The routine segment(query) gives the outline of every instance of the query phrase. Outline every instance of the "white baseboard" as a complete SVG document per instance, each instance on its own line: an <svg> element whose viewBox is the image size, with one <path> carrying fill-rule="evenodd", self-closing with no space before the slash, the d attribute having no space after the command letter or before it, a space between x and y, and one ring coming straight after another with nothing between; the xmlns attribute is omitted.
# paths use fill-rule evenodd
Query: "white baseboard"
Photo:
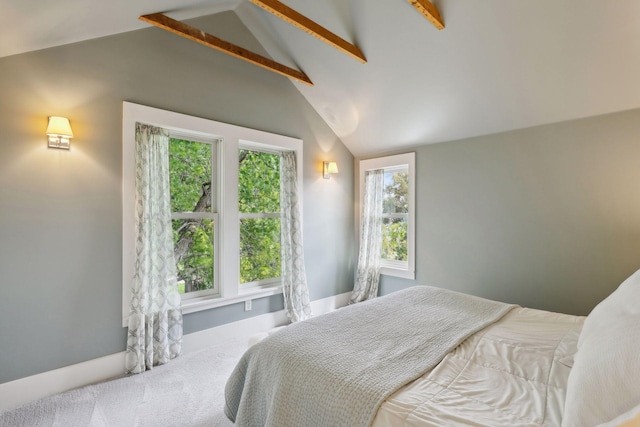
<svg viewBox="0 0 640 427"><path fill-rule="evenodd" d="M123 374L125 359L125 351L94 359L9 382L0 384L0 411L10 409L41 398L83 386L119 377ZM183 356L214 344L237 338L248 338L252 335L267 331L288 322L285 311L281 311L264 314L186 335L183 340ZM312 302L312 312L317 316L347 305L350 293L344 293Z"/></svg>

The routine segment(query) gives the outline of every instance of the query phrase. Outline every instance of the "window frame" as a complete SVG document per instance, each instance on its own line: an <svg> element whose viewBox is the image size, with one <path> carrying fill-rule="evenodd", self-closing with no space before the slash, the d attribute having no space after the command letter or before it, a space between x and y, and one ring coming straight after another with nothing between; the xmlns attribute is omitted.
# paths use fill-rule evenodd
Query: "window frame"
<svg viewBox="0 0 640 427"><path fill-rule="evenodd" d="M358 163L359 169L359 178L358 183L359 187L356 192L359 196L358 208L356 211L356 226L358 239L358 243L362 232L361 227L361 223L364 195L364 187L365 173L369 170L382 169L389 170L400 167L407 167L409 179L408 198L407 231L407 262L400 261L380 259L380 274L415 280L415 189L416 185L415 174L415 152L408 153L360 160Z"/></svg>
<svg viewBox="0 0 640 427"><path fill-rule="evenodd" d="M237 154L240 147L269 152L294 151L296 155L299 198L302 210L303 186L302 162L303 158L303 140L295 138L140 105L124 101L123 106L122 153L122 206L123 212L122 249L122 312L123 326L127 326L135 260L135 227L134 223L135 201L135 123L139 122L167 129L170 133L198 141L201 137L205 140L215 139L219 140L217 153L219 170L216 182L218 211L217 232L218 250L213 254L219 265L215 272L218 276L219 292L182 300L182 309L185 314L282 293L281 281L256 288L242 289L239 282L239 227Z"/></svg>
<svg viewBox="0 0 640 427"><path fill-rule="evenodd" d="M213 288L205 290L192 292L181 294L181 300L183 301L196 298L220 295L219 258L217 255L220 248L219 240L219 215L220 205L219 200L220 189L218 183L221 181L219 176L220 172L219 152L221 141L219 138L207 138L183 132L169 131L169 138L184 140L191 142L202 143L210 145L211 159L210 157L212 171L211 182L212 194L216 196L214 199L212 195L211 212L171 212L171 221L181 219L206 219L214 221L214 231L213 252L214 256L213 275Z"/></svg>
<svg viewBox="0 0 640 427"><path fill-rule="evenodd" d="M270 286L281 283L281 276L244 283L239 283L240 289L256 289ZM242 213L238 212L239 220L246 219L281 218L281 212L273 213L267 213L263 212L259 213ZM240 143L239 150L245 150L280 156L284 150L263 149L243 144ZM281 174L279 178L281 179ZM240 232L240 227L238 231Z"/></svg>

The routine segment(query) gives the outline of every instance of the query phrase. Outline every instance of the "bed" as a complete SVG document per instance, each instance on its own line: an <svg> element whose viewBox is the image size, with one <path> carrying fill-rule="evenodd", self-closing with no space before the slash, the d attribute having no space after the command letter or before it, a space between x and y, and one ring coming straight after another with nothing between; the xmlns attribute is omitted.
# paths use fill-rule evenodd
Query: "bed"
<svg viewBox="0 0 640 427"><path fill-rule="evenodd" d="M640 272L636 272L586 317L574 316L519 307L436 288L417 286L288 326L248 349L236 367L226 386L226 415L240 427L269 426L431 427L436 426L596 426L611 427L640 421Z"/></svg>

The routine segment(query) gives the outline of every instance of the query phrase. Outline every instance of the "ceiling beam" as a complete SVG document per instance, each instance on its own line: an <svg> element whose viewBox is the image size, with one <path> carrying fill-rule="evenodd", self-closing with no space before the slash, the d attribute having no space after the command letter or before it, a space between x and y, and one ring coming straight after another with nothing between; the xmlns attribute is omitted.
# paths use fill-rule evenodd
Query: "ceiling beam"
<svg viewBox="0 0 640 427"><path fill-rule="evenodd" d="M432 4L429 0L407 0L421 13L439 30L445 29L445 26L443 20L436 6Z"/></svg>
<svg viewBox="0 0 640 427"><path fill-rule="evenodd" d="M300 71L291 68L229 42L223 40L205 32L176 20L172 19L161 13L157 13L140 16L139 19L143 21L178 35L246 61L287 77L297 80L308 85L313 86L313 84L306 74Z"/></svg>
<svg viewBox="0 0 640 427"><path fill-rule="evenodd" d="M348 42L305 16L294 10L277 0L249 0L254 4L262 8L287 22L341 51L362 63L367 63L366 58L358 47Z"/></svg>

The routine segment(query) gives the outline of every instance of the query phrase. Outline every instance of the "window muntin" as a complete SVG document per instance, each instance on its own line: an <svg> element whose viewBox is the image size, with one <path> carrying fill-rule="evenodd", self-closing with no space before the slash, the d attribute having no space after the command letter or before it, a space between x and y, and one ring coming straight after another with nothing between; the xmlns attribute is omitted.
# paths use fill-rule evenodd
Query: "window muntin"
<svg viewBox="0 0 640 427"><path fill-rule="evenodd" d="M169 170L174 250L179 291L184 299L216 293L216 258L217 236L216 229L218 216L216 199L217 151L217 141L207 142L196 141L182 137L171 137L169 141Z"/></svg>
<svg viewBox="0 0 640 427"><path fill-rule="evenodd" d="M281 273L280 254L280 155L246 148L239 149L238 202L240 229L240 283L244 286L251 286L278 283Z"/></svg>

